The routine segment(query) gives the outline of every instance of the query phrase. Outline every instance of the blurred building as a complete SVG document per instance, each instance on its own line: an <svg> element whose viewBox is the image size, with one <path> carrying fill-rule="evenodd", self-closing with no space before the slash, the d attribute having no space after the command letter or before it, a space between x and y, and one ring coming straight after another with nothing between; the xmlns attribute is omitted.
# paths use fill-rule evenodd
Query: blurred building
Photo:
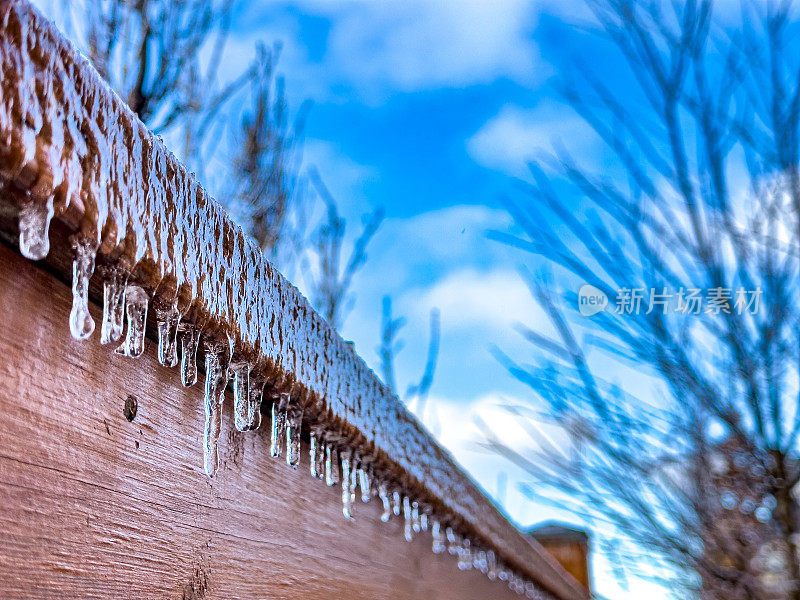
<svg viewBox="0 0 800 600"><path fill-rule="evenodd" d="M591 594L591 582L589 564L589 536L587 532L562 523L552 522L545 522L530 529L527 533L543 546L564 568L572 576Z"/></svg>

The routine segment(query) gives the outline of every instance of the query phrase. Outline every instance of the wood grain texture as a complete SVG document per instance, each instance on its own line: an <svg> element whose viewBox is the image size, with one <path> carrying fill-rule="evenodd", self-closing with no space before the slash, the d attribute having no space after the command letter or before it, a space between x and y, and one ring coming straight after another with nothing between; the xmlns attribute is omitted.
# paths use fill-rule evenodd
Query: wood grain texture
<svg viewBox="0 0 800 600"><path fill-rule="evenodd" d="M458 572L453 557L432 555L429 534L422 534L412 543L404 542L400 519L380 524L378 500L357 505L354 524L342 518L339 488L328 488L308 475L307 446L298 472L269 457L265 430L243 435L231 429L230 401L224 418L222 467L218 476L210 481L202 472L202 388L180 388L176 372L158 365L152 341L139 361L117 356L95 339L80 343L71 339L68 326L70 295L66 286L0 244L0 597L5 600L54 598L221 599L347 598L352 599L491 599L518 598L501 582L490 582L478 572ZM125 401L132 394L139 406L132 423L124 417Z"/></svg>

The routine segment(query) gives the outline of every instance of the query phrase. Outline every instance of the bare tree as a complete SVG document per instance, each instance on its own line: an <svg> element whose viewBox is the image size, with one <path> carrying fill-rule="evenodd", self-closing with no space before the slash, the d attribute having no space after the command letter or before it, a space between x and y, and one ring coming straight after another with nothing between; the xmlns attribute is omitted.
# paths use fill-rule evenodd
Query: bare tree
<svg viewBox="0 0 800 600"><path fill-rule="evenodd" d="M279 45L270 50L262 46L259 50L259 71L251 83L253 97L251 110L246 112L242 120L237 146L240 150L233 163L233 189L230 195L246 208L251 233L263 250L283 269L290 269L299 258L306 242L306 190L300 175L302 159L304 124L310 103L305 103L291 122L285 95L283 78L276 75L275 68L280 52Z"/></svg>
<svg viewBox="0 0 800 600"><path fill-rule="evenodd" d="M378 209L363 218L363 228L348 257L344 255L345 248L346 222L339 213L337 203L314 167L309 172L312 185L324 204L326 217L321 222L312 236L311 245L316 263L313 269L309 269L312 299L314 305L334 328L339 329L352 306L354 301L351 291L353 277L364 265L367 259L367 246L377 231L384 217L383 209Z"/></svg>
<svg viewBox="0 0 800 600"><path fill-rule="evenodd" d="M395 362L397 354L402 350L404 344L398 337L401 330L405 325L407 320L403 317L397 318L393 317L391 297L385 296L383 300L381 335L381 343L377 350L381 361L381 370L384 383L393 392L397 393L395 377ZM409 385L405 394L405 402L409 404L416 399L415 413L424 421L428 397L433 382L438 359L440 340L440 313L436 307L430 310L430 327L427 354L424 371L418 383Z"/></svg>
<svg viewBox="0 0 800 600"><path fill-rule="evenodd" d="M509 446L498 433L482 424L485 444L527 470L534 478L522 491L568 508L605 531L616 530L619 541L612 549L630 572L659 579L674 590L714 600L800 598L800 507L798 503L800 411L800 310L796 301L800 268L800 67L794 11L788 2L742 4L740 19L713 14L711 1L691 0L681 3L590 0L600 38L608 42L612 83L580 63L558 85L564 97L604 143L603 170L598 174L562 149L531 163L531 182L519 183L524 195L508 203L517 229L494 236L535 256L536 268L523 272L551 327L519 328L538 350L531 365L498 353L510 370L536 392L534 405L508 405L540 449L531 454ZM584 283L591 294L616 300L590 319L579 315L574 291ZM537 424L546 420L560 425L570 441L551 440ZM653 393L623 378L643 372L653 383Z"/></svg>
<svg viewBox="0 0 800 600"><path fill-rule="evenodd" d="M84 37L88 55L94 66L150 129L159 134L178 128L184 140L184 160L195 159L201 165L202 143L211 126L217 121L219 108L256 75L255 65L246 68L227 85L219 86L217 79L225 48L233 3L217 0L192 0L177 2L166 0L106 0L74 3L69 0L61 0L65 13Z"/></svg>

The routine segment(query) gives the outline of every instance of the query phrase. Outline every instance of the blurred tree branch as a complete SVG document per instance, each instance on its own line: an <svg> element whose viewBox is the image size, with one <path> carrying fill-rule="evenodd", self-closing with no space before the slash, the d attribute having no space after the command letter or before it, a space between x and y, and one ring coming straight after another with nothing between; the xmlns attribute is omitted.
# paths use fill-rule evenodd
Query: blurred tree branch
<svg viewBox="0 0 800 600"><path fill-rule="evenodd" d="M381 361L381 371L384 382L391 391L397 394L397 390L394 373L397 354L401 351L404 345L398 338L399 333L406 323L406 319L402 317L398 318L393 318L391 297L385 295L383 302L381 343L377 350ZM425 414L429 392L433 382L438 359L440 340L440 314L438 308L432 308L429 315L429 332L427 356L424 371L419 381L408 386L405 397L406 404L410 404L413 400L417 401L415 412L424 423Z"/></svg>
<svg viewBox="0 0 800 600"><path fill-rule="evenodd" d="M593 68L579 64L562 78L558 90L605 145L603 173L593 173L562 148L530 164L531 182L517 182L526 200L508 200L516 231L493 233L495 238L537 256L542 272L522 271L554 334L520 328L539 352L534 364L522 364L498 351L498 357L516 377L531 386L546 418L570 434L567 448L548 444L536 430L538 416L508 407L524 424L540 451L534 457L513 448L483 423L484 444L529 472L536 482L522 491L568 506L590 523L615 529L624 540L616 549L629 568L642 568L642 552L647 556L652 577L707 599L800 599L800 509L795 491L799 478L800 311L796 301L800 268L800 70L791 3L742 3L740 26L714 19L711 1L589 0L601 34L616 50L615 79L602 81ZM678 291L728 289L759 290L762 310L737 312L733 295L720 302L719 310L697 315L649 309L631 313L608 311L576 320L577 295L554 290L576 282L592 285L613 299L620 290ZM646 371L659 395L651 398L631 384L613 383L610 372Z"/></svg>

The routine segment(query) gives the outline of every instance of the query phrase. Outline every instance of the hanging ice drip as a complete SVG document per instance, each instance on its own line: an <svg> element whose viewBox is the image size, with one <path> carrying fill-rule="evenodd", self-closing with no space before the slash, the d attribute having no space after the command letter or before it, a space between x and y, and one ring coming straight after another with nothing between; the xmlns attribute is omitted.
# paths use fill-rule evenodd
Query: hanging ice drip
<svg viewBox="0 0 800 600"><path fill-rule="evenodd" d="M327 441L325 445L325 481L327 486L331 487L335 485L339 482L339 453L335 444L331 441Z"/></svg>
<svg viewBox="0 0 800 600"><path fill-rule="evenodd" d="M158 344L158 359L160 364L167 367L175 367L178 363L178 345L177 341L178 331L181 316L178 310L176 302L174 301L165 305L157 306L155 310L157 326Z"/></svg>
<svg viewBox="0 0 800 600"><path fill-rule="evenodd" d="M21 255L30 260L40 260L46 258L49 252L49 226L54 213L53 198L49 198L44 202L35 201L28 193L21 205L19 215L19 244Z"/></svg>
<svg viewBox="0 0 800 600"><path fill-rule="evenodd" d="M435 519L432 522L431 532L432 534L432 552L435 554L441 554L447 549L446 542L446 538L442 530L441 523Z"/></svg>
<svg viewBox="0 0 800 600"><path fill-rule="evenodd" d="M140 357L144 353L145 339L145 331L149 297L142 287L128 283L125 292L125 307L127 319L127 331L125 340L115 351L115 353L134 358Z"/></svg>
<svg viewBox="0 0 800 600"><path fill-rule="evenodd" d="M286 429L286 407L289 401L289 394L281 394L278 398L273 401L271 412L270 447L270 455L275 458L280 457L285 443Z"/></svg>
<svg viewBox="0 0 800 600"><path fill-rule="evenodd" d="M387 484L381 481L378 486L378 496L382 503L383 507L383 511L381 517L381 521L385 522L389 522L392 512L392 507L391 502L389 496Z"/></svg>
<svg viewBox="0 0 800 600"><path fill-rule="evenodd" d="M412 511L411 503L408 496L403 496L403 500L402 505L403 505L404 527L404 536L407 542L413 541L413 534Z"/></svg>
<svg viewBox="0 0 800 600"><path fill-rule="evenodd" d="M495 554L493 550L488 550L486 553L486 574L489 579L493 581L497 578L497 563Z"/></svg>
<svg viewBox="0 0 800 600"><path fill-rule="evenodd" d="M296 405L290 404L286 410L285 424L286 430L285 434L286 448L286 461L287 465L295 469L298 467L300 459L301 441L301 429L302 425L303 411L301 407Z"/></svg>
<svg viewBox="0 0 800 600"><path fill-rule="evenodd" d="M200 338L200 328L191 323L179 323L178 330L178 336L180 343L180 371L182 386L189 387L196 383L198 378L197 361L197 354Z"/></svg>
<svg viewBox="0 0 800 600"><path fill-rule="evenodd" d="M325 468L325 453L324 438L325 440L324 428L320 426L315 426L310 433L310 447L309 451L310 465L310 473L312 477L319 479L324 478Z"/></svg>
<svg viewBox="0 0 800 600"><path fill-rule="evenodd" d="M345 449L340 452L341 471L342 469L341 482L342 512L345 518L349 520L353 520L352 513L352 505L355 498L355 481L353 465L353 452L349 449Z"/></svg>
<svg viewBox="0 0 800 600"><path fill-rule="evenodd" d="M264 378L255 375L251 372L250 376L249 395L249 399L247 409L246 425L244 431L253 431L259 429L261 422L261 409L263 390L266 382Z"/></svg>
<svg viewBox="0 0 800 600"><path fill-rule="evenodd" d="M208 339L205 343L205 368L206 372L204 402L205 425L204 430L204 470L209 477L214 477L218 467L218 442L221 429L221 409L228 380L228 366L231 354L231 344Z"/></svg>
<svg viewBox="0 0 800 600"><path fill-rule="evenodd" d="M450 555L454 555L458 554L459 548L459 539L453 528L448 526L446 529L447 550Z"/></svg>
<svg viewBox="0 0 800 600"><path fill-rule="evenodd" d="M421 531L427 532L429 528L429 513L430 509L426 506L420 505L419 512L420 510L419 522Z"/></svg>
<svg viewBox="0 0 800 600"><path fill-rule="evenodd" d="M124 328L125 306L125 293L128 277L128 272L118 266L107 266L100 269L103 280L103 311L101 329L101 345L119 341L122 336Z"/></svg>
<svg viewBox="0 0 800 600"><path fill-rule="evenodd" d="M461 570L468 570L472 569L471 543L468 538L464 538L461 542L458 548L458 568Z"/></svg>
<svg viewBox="0 0 800 600"><path fill-rule="evenodd" d="M391 499L392 511L395 516L400 516L401 512L401 496L400 491L396 490L392 492Z"/></svg>
<svg viewBox="0 0 800 600"><path fill-rule="evenodd" d="M230 369L233 375L233 389L234 403L233 407L234 419L234 425L237 431L246 431L250 429L250 405L251 401L250 394L250 383L251 367L247 362L235 361L230 364Z"/></svg>
<svg viewBox="0 0 800 600"><path fill-rule="evenodd" d="M88 295L89 283L95 267L96 244L87 238L75 236L72 240L72 244L74 252L72 284L72 307L70 315L70 329L72 337L79 340L87 339L94 330L95 324L88 307Z"/></svg>
<svg viewBox="0 0 800 600"><path fill-rule="evenodd" d="M411 503L411 512L412 528L414 533L419 533L421 530L419 503L415 501Z"/></svg>
<svg viewBox="0 0 800 600"><path fill-rule="evenodd" d="M371 498L371 483L368 469L362 460L360 460L358 466L356 473L361 494L361 499L363 503L368 503Z"/></svg>

